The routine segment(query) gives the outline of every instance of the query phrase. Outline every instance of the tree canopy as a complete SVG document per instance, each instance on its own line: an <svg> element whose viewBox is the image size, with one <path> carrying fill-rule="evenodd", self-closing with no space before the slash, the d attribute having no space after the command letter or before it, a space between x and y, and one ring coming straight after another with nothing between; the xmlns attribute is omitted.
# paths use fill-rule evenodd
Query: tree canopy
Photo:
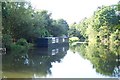
<svg viewBox="0 0 120 80"><path fill-rule="evenodd" d="M33 9L30 3L26 2L2 2L2 24L4 25L2 25L4 29L3 30L3 34L7 34L12 36L12 38L17 39L23 38L27 39L35 37L41 37L52 36L56 36L67 35L68 27L68 25L66 21L62 19L57 20L53 20L51 17L51 13L48 13L48 11L44 10L37 11ZM56 31L57 29L57 33Z"/></svg>

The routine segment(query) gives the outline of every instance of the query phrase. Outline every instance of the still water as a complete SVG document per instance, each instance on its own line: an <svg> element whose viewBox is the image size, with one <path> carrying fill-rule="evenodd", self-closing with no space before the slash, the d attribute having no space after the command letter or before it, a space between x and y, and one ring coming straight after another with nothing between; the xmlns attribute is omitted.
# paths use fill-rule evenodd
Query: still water
<svg viewBox="0 0 120 80"><path fill-rule="evenodd" d="M52 48L35 48L31 50L26 53L20 55L16 55L9 53L2 56L2 71L3 69L2 77L7 78L112 78L110 77L116 78L120 77L120 66L119 55L117 54L119 51L119 47L111 48L109 45L109 51L108 49L107 51L108 47L106 46L101 45L99 46L93 46L83 44L79 44L79 45L70 46L66 45L60 46L62 47ZM113 48L113 51L110 50L112 50Z"/></svg>

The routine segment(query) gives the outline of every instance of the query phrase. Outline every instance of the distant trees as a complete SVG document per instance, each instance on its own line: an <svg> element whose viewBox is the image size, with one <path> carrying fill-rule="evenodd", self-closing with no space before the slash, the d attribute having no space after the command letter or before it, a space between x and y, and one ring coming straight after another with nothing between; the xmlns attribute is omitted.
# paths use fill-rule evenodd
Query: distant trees
<svg viewBox="0 0 120 80"><path fill-rule="evenodd" d="M85 38L81 31L80 32L77 28L78 25L75 23L71 25L70 24L69 32L68 30L69 37L77 37L81 40L79 41L84 41L85 39Z"/></svg>
<svg viewBox="0 0 120 80"><path fill-rule="evenodd" d="M95 42L99 41L100 42L104 42L106 39L109 43L113 34L115 35L114 36L115 38L115 36L118 38L115 39L119 42L117 43L120 43L120 37L118 37L117 36L120 35L120 16L116 14L118 10L119 6L120 5L112 5L110 6L103 6L98 8L94 13L94 15L89 18L86 18L81 21L81 22L77 24L73 24L71 28L70 26L71 32L70 30L70 35L74 35L78 36L76 35L76 31L78 31L77 33L80 33L84 38L90 42ZM115 34L113 33L117 31L118 31L117 35L116 36ZM71 33L72 31L72 34Z"/></svg>
<svg viewBox="0 0 120 80"><path fill-rule="evenodd" d="M59 36L66 35L67 37L68 33L69 27L66 21L62 19L57 19L59 20L53 20L52 25L51 34L54 36Z"/></svg>
<svg viewBox="0 0 120 80"><path fill-rule="evenodd" d="M96 72L100 73L100 74L112 76L118 76L119 78L119 73L120 69L119 68L120 64L119 63L120 47L120 17L118 14L117 16L117 11L119 11L119 3L118 5L104 6L98 8L90 18L86 18L81 21L81 22L77 24L73 24L72 27L69 28L72 29L79 31L79 33L83 35L85 39L89 41L85 46L85 44L73 45L70 46L74 53L76 51L80 53L80 55L89 60L90 60L93 65L93 68L95 68ZM72 35L75 35L77 33L72 33Z"/></svg>

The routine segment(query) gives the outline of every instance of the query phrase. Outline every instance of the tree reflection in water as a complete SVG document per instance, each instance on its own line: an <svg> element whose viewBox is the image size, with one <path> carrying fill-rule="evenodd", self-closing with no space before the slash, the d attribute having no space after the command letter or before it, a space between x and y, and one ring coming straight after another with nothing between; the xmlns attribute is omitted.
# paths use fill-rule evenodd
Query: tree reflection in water
<svg viewBox="0 0 120 80"><path fill-rule="evenodd" d="M101 74L113 77L120 77L120 46L118 45L109 45L111 44L106 45L99 43L95 43L97 44L79 44L72 46L70 44L70 48L73 52L77 52L84 58L90 60L90 61L93 65L93 69L94 68L97 70L95 71Z"/></svg>
<svg viewBox="0 0 120 80"><path fill-rule="evenodd" d="M51 74L51 72L50 68L52 67L51 63L55 62L58 61L56 62L61 62L61 59L66 55L67 51L69 48L69 46L67 45L64 46L56 48L35 48L29 51L29 53L27 53L20 55L15 55L14 53L14 55L10 53L10 54L3 55L2 58L2 63L3 77L9 77L7 78L12 77L12 78L16 77L21 78L19 77L27 78L36 77L34 76L40 77L44 77L48 74ZM14 73L14 72L18 73L22 73L23 75L15 76L12 73ZM12 75L7 74L7 72L11 72L11 74ZM23 74L28 74L26 75Z"/></svg>

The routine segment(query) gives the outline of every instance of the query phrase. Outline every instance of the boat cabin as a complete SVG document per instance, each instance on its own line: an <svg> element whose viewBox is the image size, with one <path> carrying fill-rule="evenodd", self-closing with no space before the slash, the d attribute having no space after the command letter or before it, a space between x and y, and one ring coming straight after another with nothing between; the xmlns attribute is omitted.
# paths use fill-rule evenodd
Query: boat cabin
<svg viewBox="0 0 120 80"><path fill-rule="evenodd" d="M69 40L68 37L46 37L44 38L37 38L35 41L37 47L56 47L64 44L68 44Z"/></svg>

